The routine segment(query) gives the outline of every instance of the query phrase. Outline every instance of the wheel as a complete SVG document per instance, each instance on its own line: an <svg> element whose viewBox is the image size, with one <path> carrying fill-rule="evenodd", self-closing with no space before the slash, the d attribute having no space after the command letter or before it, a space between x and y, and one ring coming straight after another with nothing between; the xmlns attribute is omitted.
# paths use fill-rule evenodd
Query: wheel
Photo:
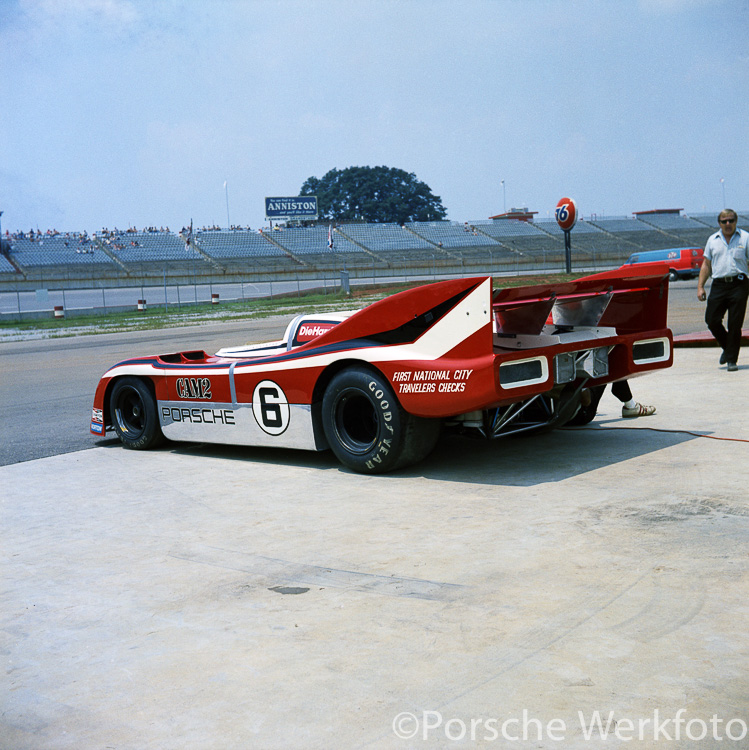
<svg viewBox="0 0 749 750"><path fill-rule="evenodd" d="M138 450L143 450L157 446L165 440L160 427L155 399L145 382L135 377L123 377L115 382L110 395L110 412L116 433L125 447Z"/></svg>
<svg viewBox="0 0 749 750"><path fill-rule="evenodd" d="M439 438L440 420L415 417L403 410L387 380L381 373L358 365L343 370L333 377L324 394L322 409L323 428L330 448L342 463L357 472L371 474L385 473L420 461L430 453Z"/></svg>
<svg viewBox="0 0 749 750"><path fill-rule="evenodd" d="M671 281L675 281L679 279L679 276L675 269L671 269L669 272L669 280Z"/></svg>
<svg viewBox="0 0 749 750"><path fill-rule="evenodd" d="M593 420L596 415L599 402L606 386L595 386L589 390L589 401L586 405L582 404L571 419L566 422L564 426L583 426L588 424Z"/></svg>

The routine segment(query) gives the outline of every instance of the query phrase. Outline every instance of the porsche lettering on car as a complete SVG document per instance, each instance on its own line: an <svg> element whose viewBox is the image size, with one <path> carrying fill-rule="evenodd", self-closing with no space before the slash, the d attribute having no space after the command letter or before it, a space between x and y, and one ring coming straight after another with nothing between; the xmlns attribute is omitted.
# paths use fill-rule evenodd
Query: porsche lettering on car
<svg viewBox="0 0 749 750"><path fill-rule="evenodd" d="M356 311L295 316L280 341L222 349L214 354L195 350L128 359L109 369L100 380L94 400L90 432L101 437L113 430L127 448L147 449L169 440L332 451L345 466L363 473L381 473L410 465L427 457L444 429L489 438L586 422L594 417L585 406L584 390L671 366L672 336L666 322L668 277L618 270L563 283L493 289L491 277L441 281L401 292Z"/></svg>

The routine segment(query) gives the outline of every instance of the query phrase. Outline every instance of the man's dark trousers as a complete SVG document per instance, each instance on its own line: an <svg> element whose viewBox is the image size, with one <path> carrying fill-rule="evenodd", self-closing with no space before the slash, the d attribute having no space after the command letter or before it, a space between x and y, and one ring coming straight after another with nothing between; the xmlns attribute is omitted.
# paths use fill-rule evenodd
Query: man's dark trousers
<svg viewBox="0 0 749 750"><path fill-rule="evenodd" d="M723 349L725 353L725 360L730 363L737 363L740 348L742 329L749 293L749 278L745 277L741 280L736 277L733 281L725 281L721 279L713 279L706 309L705 320L709 330ZM723 324L723 317L728 312L727 329Z"/></svg>

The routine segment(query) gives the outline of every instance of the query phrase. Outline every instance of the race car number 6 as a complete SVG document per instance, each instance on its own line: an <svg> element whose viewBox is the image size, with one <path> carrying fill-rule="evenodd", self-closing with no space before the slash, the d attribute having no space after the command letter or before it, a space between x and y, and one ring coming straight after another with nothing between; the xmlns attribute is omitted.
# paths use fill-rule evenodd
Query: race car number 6
<svg viewBox="0 0 749 750"><path fill-rule="evenodd" d="M282 389L275 383L269 380L265 380L258 383L253 392L252 405L254 417L262 430L271 435L280 435L287 429L290 419L290 410L288 400Z"/></svg>

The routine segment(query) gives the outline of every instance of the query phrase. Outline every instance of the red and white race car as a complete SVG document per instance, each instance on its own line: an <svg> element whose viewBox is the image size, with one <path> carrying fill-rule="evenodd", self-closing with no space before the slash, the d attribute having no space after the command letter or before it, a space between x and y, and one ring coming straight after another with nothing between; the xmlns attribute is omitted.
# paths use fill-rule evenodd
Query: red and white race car
<svg viewBox="0 0 749 750"><path fill-rule="evenodd" d="M667 326L668 276L622 275L621 269L565 283L493 290L491 277L442 281L401 292L352 313L309 314L294 318L281 341L222 350L212 355L198 350L135 358L117 364L103 375L95 394L90 432L101 437L113 429L126 447L143 450L169 440L322 450L330 448L342 463L358 472L381 473L415 463L429 454L443 429L454 429L488 438L591 420L594 415L580 406L583 390L672 365L672 335Z"/></svg>

